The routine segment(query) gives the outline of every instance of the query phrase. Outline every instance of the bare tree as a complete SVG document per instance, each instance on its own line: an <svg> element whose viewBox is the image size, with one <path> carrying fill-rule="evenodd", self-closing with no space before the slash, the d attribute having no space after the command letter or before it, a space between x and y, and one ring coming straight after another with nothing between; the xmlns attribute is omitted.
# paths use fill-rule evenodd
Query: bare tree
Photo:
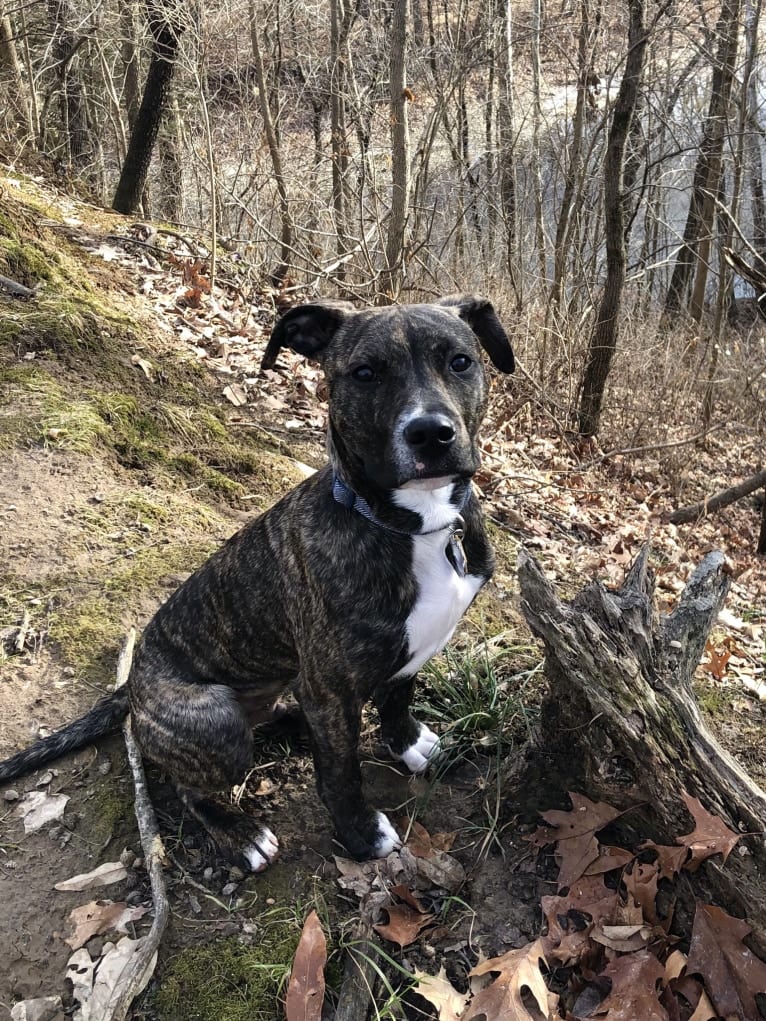
<svg viewBox="0 0 766 1021"><path fill-rule="evenodd" d="M394 0L392 15L390 75L390 105L392 160L392 177L391 204L386 246L386 268L382 278L381 289L384 297L390 300L398 294L402 282L406 255L406 230L410 188L410 148L408 114L407 64L409 2L405 0Z"/></svg>
<svg viewBox="0 0 766 1021"><path fill-rule="evenodd" d="M644 0L629 0L628 52L624 71L613 109L604 169L604 218L607 260L606 278L600 307L588 350L579 408L579 432L586 437L598 433L605 386L618 338L618 318L621 306L626 272L626 197L624 189L625 155L626 144L636 109L648 36L644 21Z"/></svg>

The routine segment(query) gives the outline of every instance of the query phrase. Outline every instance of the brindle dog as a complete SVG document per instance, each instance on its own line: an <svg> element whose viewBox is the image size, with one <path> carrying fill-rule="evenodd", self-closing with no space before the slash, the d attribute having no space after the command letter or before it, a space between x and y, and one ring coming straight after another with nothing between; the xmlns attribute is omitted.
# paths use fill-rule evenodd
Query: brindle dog
<svg viewBox="0 0 766 1021"><path fill-rule="evenodd" d="M204 824L228 858L258 872L277 854L277 840L261 822L215 799L212 794L241 781L252 764L252 722L286 690L293 691L308 726L320 794L344 846L357 858L385 855L400 842L391 823L365 801L357 749L363 705L371 699L378 709L384 743L412 772L423 770L438 748L438 736L414 719L409 710L417 670L449 640L458 621L493 570L494 561L471 480L479 465L478 431L486 406L487 384L479 344L502 372L514 371L512 345L487 299L458 295L433 304L361 310L340 302L318 302L289 310L274 328L262 365L272 367L281 348L288 347L322 364L329 388L329 464L236 534L174 593L149 622L138 645L126 688L102 698L86 716L0 765L0 782L31 770L116 728L129 710L141 753L169 773L189 811Z"/></svg>

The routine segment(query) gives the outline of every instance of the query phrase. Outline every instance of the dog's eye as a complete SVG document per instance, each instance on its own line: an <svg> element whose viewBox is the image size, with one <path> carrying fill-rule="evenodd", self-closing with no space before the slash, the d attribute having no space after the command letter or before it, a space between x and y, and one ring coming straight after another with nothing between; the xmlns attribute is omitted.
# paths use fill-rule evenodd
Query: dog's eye
<svg viewBox="0 0 766 1021"><path fill-rule="evenodd" d="M370 382L375 380L376 376L375 370L370 365L360 365L352 370L352 377L356 380L362 382Z"/></svg>
<svg viewBox="0 0 766 1021"><path fill-rule="evenodd" d="M453 372L462 373L468 370L472 364L472 359L465 355L461 354L454 357L450 363L450 367Z"/></svg>

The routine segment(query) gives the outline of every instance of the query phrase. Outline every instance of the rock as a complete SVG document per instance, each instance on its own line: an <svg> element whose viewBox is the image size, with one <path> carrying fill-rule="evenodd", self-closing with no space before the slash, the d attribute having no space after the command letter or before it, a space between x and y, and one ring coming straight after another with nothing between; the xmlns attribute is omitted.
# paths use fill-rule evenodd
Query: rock
<svg viewBox="0 0 766 1021"><path fill-rule="evenodd" d="M230 868L228 874L230 881L235 882L241 882L245 877L245 872L237 866L232 866L234 867Z"/></svg>
<svg viewBox="0 0 766 1021"><path fill-rule="evenodd" d="M222 896L230 896L235 893L237 888L237 884L230 882L225 885L222 890Z"/></svg>
<svg viewBox="0 0 766 1021"><path fill-rule="evenodd" d="M62 1009L62 999L58 996L52 996L19 1001L11 1010L11 1021L51 1021Z"/></svg>
<svg viewBox="0 0 766 1021"><path fill-rule="evenodd" d="M203 875L203 879L206 881L210 881L213 876L213 868L209 866L204 869Z"/></svg>
<svg viewBox="0 0 766 1021"><path fill-rule="evenodd" d="M112 764L110 760L106 759L98 764L98 772L102 775L106 775L110 773L112 768Z"/></svg>
<svg viewBox="0 0 766 1021"><path fill-rule="evenodd" d="M20 796L19 792L14 789L9 789L4 792L2 796L4 801L9 802L13 802L19 800Z"/></svg>
<svg viewBox="0 0 766 1021"><path fill-rule="evenodd" d="M135 864L137 859L136 854L131 848L125 848L120 855L120 863L129 868Z"/></svg>

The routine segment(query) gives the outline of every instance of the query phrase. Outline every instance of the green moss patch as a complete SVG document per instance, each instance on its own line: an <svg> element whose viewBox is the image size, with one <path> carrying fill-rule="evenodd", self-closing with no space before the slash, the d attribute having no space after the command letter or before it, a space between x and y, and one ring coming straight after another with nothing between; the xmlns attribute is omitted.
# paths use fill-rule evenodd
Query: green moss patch
<svg viewBox="0 0 766 1021"><path fill-rule="evenodd" d="M256 945L246 945L234 938L219 940L214 944L187 948L169 964L162 977L161 986L155 997L155 1004L161 1021L273 1021L276 1015L275 1005L288 975L301 931L293 915L282 920L274 916L264 919L263 929Z"/></svg>

